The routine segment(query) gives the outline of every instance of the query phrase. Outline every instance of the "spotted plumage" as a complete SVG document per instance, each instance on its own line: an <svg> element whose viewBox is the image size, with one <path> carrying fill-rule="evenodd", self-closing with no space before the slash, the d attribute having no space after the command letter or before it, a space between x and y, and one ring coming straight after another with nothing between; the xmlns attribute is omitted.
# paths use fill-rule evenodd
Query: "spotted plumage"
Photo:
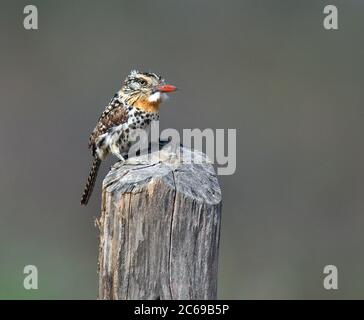
<svg viewBox="0 0 364 320"><path fill-rule="evenodd" d="M98 170L102 161L110 154L114 155L122 161L135 140L136 129L148 129L152 120L159 120L159 107L161 103L166 97L166 93L177 90L174 86L165 84L164 80L158 75L154 73L143 73L133 70L126 78L121 88L113 97L102 113L96 125L89 138L89 148L91 149L94 159L81 201L81 205L86 205L91 195L96 179Z"/></svg>

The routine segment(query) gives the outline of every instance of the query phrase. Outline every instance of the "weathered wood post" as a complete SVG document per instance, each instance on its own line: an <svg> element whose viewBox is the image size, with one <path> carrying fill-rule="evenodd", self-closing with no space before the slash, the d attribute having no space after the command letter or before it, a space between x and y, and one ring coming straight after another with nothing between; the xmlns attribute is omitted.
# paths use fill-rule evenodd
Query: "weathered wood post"
<svg viewBox="0 0 364 320"><path fill-rule="evenodd" d="M102 212L99 222L100 234L99 267L99 299L216 299L219 238L222 202L219 184L213 167L204 154L181 147L169 147L152 153L128 160L124 165L115 164L103 181ZM139 164L132 163L136 158Z"/></svg>

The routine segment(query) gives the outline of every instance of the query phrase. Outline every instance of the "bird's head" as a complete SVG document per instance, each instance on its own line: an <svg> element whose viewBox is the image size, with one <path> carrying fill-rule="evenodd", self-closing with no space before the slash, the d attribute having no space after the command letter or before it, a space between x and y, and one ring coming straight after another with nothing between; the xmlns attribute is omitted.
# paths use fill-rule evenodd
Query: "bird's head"
<svg viewBox="0 0 364 320"><path fill-rule="evenodd" d="M167 93L175 91L177 87L165 83L164 79L160 76L154 73L144 72L142 73L136 70L132 70L125 80L120 92L123 97L128 104L145 111L152 112L157 112L159 109L160 103L167 98Z"/></svg>

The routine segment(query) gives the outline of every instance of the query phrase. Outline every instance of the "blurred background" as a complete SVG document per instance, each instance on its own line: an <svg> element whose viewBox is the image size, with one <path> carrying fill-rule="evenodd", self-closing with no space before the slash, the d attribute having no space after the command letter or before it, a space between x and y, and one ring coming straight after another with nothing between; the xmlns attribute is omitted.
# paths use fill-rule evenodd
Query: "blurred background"
<svg viewBox="0 0 364 320"><path fill-rule="evenodd" d="M223 197L223 216L220 247L218 297L224 299L311 299L364 298L364 169L363 137L364 133L364 61L364 2L359 0L331 1L306 0L182 1L158 0L151 1L31 0L2 0L0 14L1 57L0 62L0 134L1 138L0 171L0 299L95 299L97 295L98 231L93 222L100 213L100 188L102 179L115 159L104 164L89 206L80 208L79 201L91 161L87 147L88 137L104 107L132 68L160 73L170 82L181 88L162 108L160 128L237 128L237 171L233 176L219 176ZM340 30L328 31L323 28L323 7L328 4L338 5ZM23 27L23 7L30 3L38 6L39 30L27 32ZM337 265L339 273L339 291L323 289L323 267L329 264ZM37 265L39 273L39 290L23 289L23 267L28 264Z"/></svg>

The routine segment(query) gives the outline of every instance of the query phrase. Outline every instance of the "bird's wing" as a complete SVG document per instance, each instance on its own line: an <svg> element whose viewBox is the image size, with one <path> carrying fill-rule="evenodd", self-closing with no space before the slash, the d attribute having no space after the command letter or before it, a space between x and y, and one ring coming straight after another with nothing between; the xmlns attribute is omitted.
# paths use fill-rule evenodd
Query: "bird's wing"
<svg viewBox="0 0 364 320"><path fill-rule="evenodd" d="M92 132L89 139L89 148L93 148L95 144L97 138L101 135L105 133L111 128L120 125L128 120L128 115L127 108L124 103L117 99L118 98L113 98L108 105L101 115L98 122L96 126Z"/></svg>
<svg viewBox="0 0 364 320"><path fill-rule="evenodd" d="M120 100L118 94L116 93L110 101L102 113L98 120L99 121L103 119L105 117L113 110L118 107L123 106L123 104Z"/></svg>

